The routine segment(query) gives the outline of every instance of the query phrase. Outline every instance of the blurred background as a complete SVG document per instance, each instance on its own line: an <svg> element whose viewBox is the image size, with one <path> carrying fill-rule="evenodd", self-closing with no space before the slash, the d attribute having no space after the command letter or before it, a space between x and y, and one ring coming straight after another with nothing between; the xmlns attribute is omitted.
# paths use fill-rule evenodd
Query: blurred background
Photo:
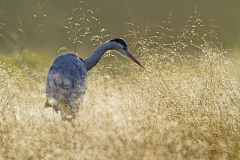
<svg viewBox="0 0 240 160"><path fill-rule="evenodd" d="M10 57L14 59L21 59L27 62L34 64L41 62L44 65L49 66L58 54L69 51L77 52L80 57L85 58L91 54L98 44L110 39L117 37L123 37L132 26L126 23L132 23L140 27L143 33L147 26L154 34L158 29L157 25L161 24L169 19L168 18L171 13L170 23L169 27L174 29L173 34L178 34L184 26L184 22L192 15L197 8L204 25L209 26L212 24L219 26L216 30L218 34L218 40L226 47L230 48L235 55L240 48L240 1L230 0L231 1L223 0L186 0L182 1L168 0L150 0L146 1L134 0L103 0L99 1L95 0L80 1L76 0L24 0L20 1L14 0L0 0L0 58L6 57ZM134 47L130 49L134 54ZM72 42L76 41L76 45ZM208 20L213 18L213 21ZM127 42L129 40L126 36Z"/></svg>

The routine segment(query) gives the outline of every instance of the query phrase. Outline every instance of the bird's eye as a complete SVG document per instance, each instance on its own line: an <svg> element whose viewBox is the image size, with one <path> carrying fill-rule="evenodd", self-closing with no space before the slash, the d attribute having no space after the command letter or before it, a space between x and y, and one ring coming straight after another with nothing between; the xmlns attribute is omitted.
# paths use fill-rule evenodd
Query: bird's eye
<svg viewBox="0 0 240 160"><path fill-rule="evenodd" d="M123 46L123 50L126 50L128 48L124 47Z"/></svg>

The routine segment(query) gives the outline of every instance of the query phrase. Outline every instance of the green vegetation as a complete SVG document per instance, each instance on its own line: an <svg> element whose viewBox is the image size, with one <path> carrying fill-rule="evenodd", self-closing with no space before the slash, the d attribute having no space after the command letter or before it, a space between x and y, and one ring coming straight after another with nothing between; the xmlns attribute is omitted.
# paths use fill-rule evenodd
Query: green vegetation
<svg viewBox="0 0 240 160"><path fill-rule="evenodd" d="M170 23L171 15L164 23L159 25L159 31L152 31L147 27L142 33L140 27L130 23L131 29L127 31L126 38L130 40L130 44L136 51L137 56L146 69L144 70L129 61L122 62L109 51L106 56L94 69L89 72L88 88L84 103L80 108L74 127L67 122L61 121L60 115L53 112L52 108L43 108L45 101L45 84L48 68L31 68L22 61L17 68L14 64L9 64L7 59L0 61L0 159L240 159L240 113L239 99L240 95L239 76L232 72L231 67L234 67L231 60L226 59L227 50L218 41L213 19L211 17L210 26L204 26L197 10L184 24L183 29L177 36L172 36L173 30ZM107 63L108 57L115 57L114 62ZM101 38L105 38L103 34L98 34ZM74 41L77 37L72 37Z"/></svg>

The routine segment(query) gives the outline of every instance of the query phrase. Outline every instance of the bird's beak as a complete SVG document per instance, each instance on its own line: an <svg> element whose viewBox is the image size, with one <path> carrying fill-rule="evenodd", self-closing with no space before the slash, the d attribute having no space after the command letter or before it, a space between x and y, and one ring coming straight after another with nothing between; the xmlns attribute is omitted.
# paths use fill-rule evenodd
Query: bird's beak
<svg viewBox="0 0 240 160"><path fill-rule="evenodd" d="M142 64L134 57L132 53L128 51L127 53L129 54L127 54L129 58L139 65L140 67L144 68Z"/></svg>

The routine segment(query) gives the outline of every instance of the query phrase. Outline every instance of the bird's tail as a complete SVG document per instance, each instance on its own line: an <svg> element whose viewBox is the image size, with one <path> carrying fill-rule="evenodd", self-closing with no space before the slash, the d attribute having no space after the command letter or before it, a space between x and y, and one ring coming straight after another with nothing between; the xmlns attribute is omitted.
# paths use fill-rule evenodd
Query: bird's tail
<svg viewBox="0 0 240 160"><path fill-rule="evenodd" d="M48 98L45 103L45 104L44 108L53 107L54 110L57 114L58 112L59 111L55 108L57 107L55 107L50 103L49 102Z"/></svg>
<svg viewBox="0 0 240 160"><path fill-rule="evenodd" d="M49 105L48 98L45 103L45 107L44 105L45 108L52 107L53 107L50 103Z"/></svg>

